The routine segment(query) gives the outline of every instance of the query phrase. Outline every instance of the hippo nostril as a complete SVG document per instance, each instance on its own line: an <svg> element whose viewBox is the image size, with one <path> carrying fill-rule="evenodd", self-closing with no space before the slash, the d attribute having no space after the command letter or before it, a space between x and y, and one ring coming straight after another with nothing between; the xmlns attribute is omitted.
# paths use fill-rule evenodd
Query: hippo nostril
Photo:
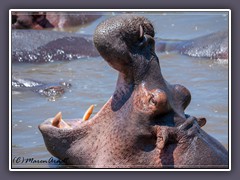
<svg viewBox="0 0 240 180"><path fill-rule="evenodd" d="M143 28L140 24L140 34L139 39L142 40L143 40L144 34Z"/></svg>
<svg viewBox="0 0 240 180"><path fill-rule="evenodd" d="M144 33L144 31L142 25L140 25L139 35L140 33L138 41L139 42L138 46L140 47L144 47L148 45L148 44L153 45L154 43L154 39L150 36Z"/></svg>
<svg viewBox="0 0 240 180"><path fill-rule="evenodd" d="M154 39L150 36L146 34L144 34L143 37L140 38L138 42L138 46L141 48L143 48L149 45L149 46L151 49L151 51L154 51L155 47L155 43Z"/></svg>
<svg viewBox="0 0 240 180"><path fill-rule="evenodd" d="M145 35L140 39L138 40L140 41L138 45L138 46L143 48L144 47L147 45L147 37L146 39Z"/></svg>

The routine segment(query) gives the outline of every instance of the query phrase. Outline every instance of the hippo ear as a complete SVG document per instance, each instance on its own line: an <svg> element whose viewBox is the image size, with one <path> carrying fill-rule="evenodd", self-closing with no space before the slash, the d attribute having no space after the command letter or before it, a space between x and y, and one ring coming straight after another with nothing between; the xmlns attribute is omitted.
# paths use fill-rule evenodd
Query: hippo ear
<svg viewBox="0 0 240 180"><path fill-rule="evenodd" d="M202 127L206 124L206 120L207 121L205 117L199 117L198 119L197 117L197 122L200 127Z"/></svg>

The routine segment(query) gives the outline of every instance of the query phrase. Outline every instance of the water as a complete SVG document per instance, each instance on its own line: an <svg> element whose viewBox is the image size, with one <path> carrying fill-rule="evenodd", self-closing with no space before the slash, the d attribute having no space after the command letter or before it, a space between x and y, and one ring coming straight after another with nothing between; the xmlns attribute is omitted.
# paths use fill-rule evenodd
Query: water
<svg viewBox="0 0 240 180"><path fill-rule="evenodd" d="M40 162L23 164L19 161L28 158L33 158L36 160L44 160L48 161L52 156L46 149L42 136L38 129L38 125L46 119L55 115L61 110L64 119L78 118L82 117L87 108L92 104L96 105L94 113L98 112L112 94L115 88L117 77L117 72L108 65L100 56L96 58L88 58L65 62L57 62L45 64L12 64L12 74L18 77L25 78L29 78L46 82L51 82L66 81L71 83L72 87L61 97L53 101L49 101L47 98L30 91L12 91L12 150L13 168L46 168L51 167L55 168L62 167L55 163ZM208 133L217 139L228 149L228 113L228 65L227 61L221 60L214 60L195 58L173 53L158 54L163 75L168 82L181 84L188 88L192 95L192 100L185 112L196 117L203 116L207 118L207 124L202 128ZM214 31L227 29L227 17L225 13L182 13L144 13L144 15L153 21L158 37L169 39L187 39L196 37L207 34ZM92 24L79 30L78 33L93 33L97 24L108 16L104 16Z"/></svg>

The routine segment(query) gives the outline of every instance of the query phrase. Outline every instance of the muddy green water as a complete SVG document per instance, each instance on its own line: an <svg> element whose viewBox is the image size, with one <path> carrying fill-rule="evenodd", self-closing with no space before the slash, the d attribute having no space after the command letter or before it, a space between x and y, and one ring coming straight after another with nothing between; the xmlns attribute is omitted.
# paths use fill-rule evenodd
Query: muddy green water
<svg viewBox="0 0 240 180"><path fill-rule="evenodd" d="M98 112L114 91L117 77L117 72L110 67L101 57L91 58L80 59L68 62L57 62L45 64L12 64L12 74L17 77L26 78L48 82L68 81L73 85L63 96L53 101L49 101L47 98L30 91L12 91L12 123L11 129L12 131L11 141L12 153L12 168L53 168L64 167L58 165L57 158L53 163L52 156L47 150L44 144L41 134L38 129L38 125L48 118L52 117L60 111L63 113L63 119L69 119L82 117L86 109L92 104L96 105L94 113ZM192 100L185 112L196 117L203 116L207 118L207 124L202 128L208 133L217 139L228 149L229 142L228 135L229 118L228 101L228 61L224 60L212 60L208 59L194 58L174 53L158 53L163 76L169 83L178 83L187 87L190 91L192 95ZM156 36L166 39L188 39L211 33L220 30L224 30L228 28L228 17L226 13L219 12L217 13L171 13L144 13L154 24L156 32ZM86 27L79 29L78 33L92 34L97 24L108 16L104 16L95 22ZM28 161L27 163L21 163Z"/></svg>

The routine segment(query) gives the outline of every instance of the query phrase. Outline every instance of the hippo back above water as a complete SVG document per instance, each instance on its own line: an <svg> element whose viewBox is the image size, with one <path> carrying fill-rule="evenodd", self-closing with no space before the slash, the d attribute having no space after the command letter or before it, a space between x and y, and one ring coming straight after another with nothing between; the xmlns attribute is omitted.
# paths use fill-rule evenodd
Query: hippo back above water
<svg viewBox="0 0 240 180"><path fill-rule="evenodd" d="M213 33L193 39L175 42L173 40L172 42L168 41L163 41L161 40L157 41L156 46L156 51L163 52L169 52L173 51L176 52L193 57L201 58L220 59L228 59L229 52L228 43L229 39L228 38L228 31L221 31Z"/></svg>
<svg viewBox="0 0 240 180"><path fill-rule="evenodd" d="M206 123L205 118L198 118L185 114L184 111L191 101L191 94L187 88L178 84L171 84L164 79L161 72L159 60L155 53L154 29L152 23L147 19L143 17L125 15L127 16L118 16L108 19L97 26L94 36L94 43L101 56L104 58L109 65L119 72L118 78L115 91L111 97L98 113L93 117L88 119L92 111L92 107L86 113L87 118L63 121L60 113L39 125L47 150L54 156L62 160L67 164L82 168L228 168L228 152L219 142L205 132L201 127Z"/></svg>
<svg viewBox="0 0 240 180"><path fill-rule="evenodd" d="M85 36L75 33L59 32L43 30L12 30L12 62L23 62L38 63L58 61L67 61L85 57L93 57L100 56L93 44L92 40L87 36Z"/></svg>

